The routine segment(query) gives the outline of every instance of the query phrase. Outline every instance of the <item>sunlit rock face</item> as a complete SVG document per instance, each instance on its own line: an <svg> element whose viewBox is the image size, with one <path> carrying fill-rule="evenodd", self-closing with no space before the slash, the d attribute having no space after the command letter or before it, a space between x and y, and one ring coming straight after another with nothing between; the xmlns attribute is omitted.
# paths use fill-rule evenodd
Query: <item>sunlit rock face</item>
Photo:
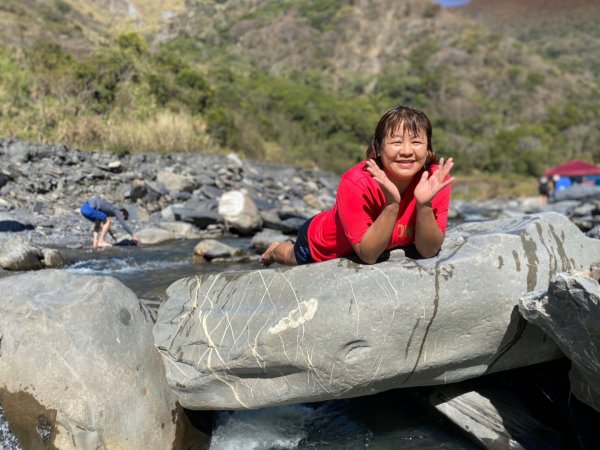
<svg viewBox="0 0 600 450"><path fill-rule="evenodd" d="M151 311L140 302L134 293L114 278L76 275L58 270L44 270L0 279L0 400L11 431L24 449L50 448L65 449L171 449L190 448L184 437L188 423L165 379L164 367L152 341L153 318Z"/></svg>
<svg viewBox="0 0 600 450"><path fill-rule="evenodd" d="M550 278L557 272L588 267L600 252L600 241L587 238L564 215L550 213L463 225L449 231L439 256L425 260L410 259L400 250L392 252L389 260L373 265L362 265L343 259L297 267L226 273L181 279L169 287L167 301L161 306L154 330L155 344L163 356L169 384L184 406L193 409L236 409L364 395L399 387L442 384L553 359L561 355L555 344L533 325L529 325L517 312L518 299L526 293L547 288Z"/></svg>

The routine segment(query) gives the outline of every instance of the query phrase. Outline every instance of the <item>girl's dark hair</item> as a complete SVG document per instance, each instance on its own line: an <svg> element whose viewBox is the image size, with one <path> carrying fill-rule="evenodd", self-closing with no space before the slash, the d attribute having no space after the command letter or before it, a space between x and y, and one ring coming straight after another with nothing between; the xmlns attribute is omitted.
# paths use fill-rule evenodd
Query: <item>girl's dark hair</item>
<svg viewBox="0 0 600 450"><path fill-rule="evenodd" d="M427 152L426 167L435 162L437 158L432 146L432 126L428 118L424 112L408 107L399 105L388 110L380 119L377 125L371 142L366 152L366 158L375 160L381 168L381 155L386 137L401 127L402 133L407 132L412 136L418 135L420 131L424 131L427 138Z"/></svg>

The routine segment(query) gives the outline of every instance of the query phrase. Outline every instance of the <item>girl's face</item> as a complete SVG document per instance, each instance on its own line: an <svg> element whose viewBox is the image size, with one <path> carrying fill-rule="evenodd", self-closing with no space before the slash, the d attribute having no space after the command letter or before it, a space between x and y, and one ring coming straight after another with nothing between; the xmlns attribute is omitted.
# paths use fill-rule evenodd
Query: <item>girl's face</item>
<svg viewBox="0 0 600 450"><path fill-rule="evenodd" d="M427 158L427 150L428 146L427 137L424 131L420 129L418 135L411 135L410 131L406 129L401 124L398 128L390 133L385 139L381 157L383 168L389 179L393 182L404 182L412 180L413 176L418 173L425 165Z"/></svg>

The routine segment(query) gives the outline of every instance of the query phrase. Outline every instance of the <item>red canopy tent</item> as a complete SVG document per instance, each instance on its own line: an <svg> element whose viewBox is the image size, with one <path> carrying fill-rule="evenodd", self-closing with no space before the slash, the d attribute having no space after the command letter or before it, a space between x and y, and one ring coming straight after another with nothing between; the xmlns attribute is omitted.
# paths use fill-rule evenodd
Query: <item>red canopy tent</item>
<svg viewBox="0 0 600 450"><path fill-rule="evenodd" d="M573 160L568 162L567 162L549 169L545 172L545 176L550 177L556 175L568 177L578 177L600 175L600 166L592 164L579 160Z"/></svg>

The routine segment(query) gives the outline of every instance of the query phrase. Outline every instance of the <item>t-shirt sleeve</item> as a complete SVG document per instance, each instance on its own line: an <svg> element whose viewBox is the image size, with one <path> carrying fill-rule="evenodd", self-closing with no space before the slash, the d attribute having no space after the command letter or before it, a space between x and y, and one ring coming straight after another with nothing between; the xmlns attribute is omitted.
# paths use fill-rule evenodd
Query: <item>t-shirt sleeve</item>
<svg viewBox="0 0 600 450"><path fill-rule="evenodd" d="M376 200L376 194L365 182L364 184L351 179L342 179L338 188L336 199L337 212L339 223L343 230L344 234L351 244L356 244L360 242L368 229L372 224L378 215Z"/></svg>
<svg viewBox="0 0 600 450"><path fill-rule="evenodd" d="M441 231L445 233L447 226L447 218L449 209L451 194L451 185L448 185L434 196L432 200L432 207L435 219Z"/></svg>

